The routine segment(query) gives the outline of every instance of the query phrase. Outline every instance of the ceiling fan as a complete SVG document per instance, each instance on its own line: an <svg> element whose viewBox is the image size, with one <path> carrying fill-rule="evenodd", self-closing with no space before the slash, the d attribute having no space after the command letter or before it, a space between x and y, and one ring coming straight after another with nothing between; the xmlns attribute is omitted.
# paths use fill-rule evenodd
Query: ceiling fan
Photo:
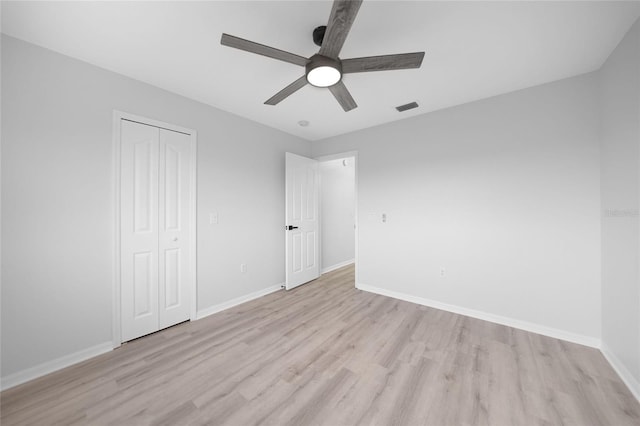
<svg viewBox="0 0 640 426"><path fill-rule="evenodd" d="M305 67L305 74L267 100L264 104L275 105L303 87L308 83L317 87L327 87L346 112L358 107L342 80L342 75L350 73L420 68L425 53L421 52L343 59L338 57L363 0L335 0L333 5L327 26L317 27L313 32L313 40L320 48L318 53L308 58L223 33L221 40L222 45L239 49Z"/></svg>

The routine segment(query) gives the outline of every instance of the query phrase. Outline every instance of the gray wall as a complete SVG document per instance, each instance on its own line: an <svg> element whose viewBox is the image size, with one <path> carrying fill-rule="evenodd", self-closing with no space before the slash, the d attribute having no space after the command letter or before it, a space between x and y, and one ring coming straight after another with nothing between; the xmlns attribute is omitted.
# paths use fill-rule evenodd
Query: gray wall
<svg viewBox="0 0 640 426"><path fill-rule="evenodd" d="M316 142L312 154L316 156L358 150L359 284L506 319L513 323L597 345L601 330L600 267L600 212L597 74L592 73ZM383 213L387 215L387 223L380 221Z"/></svg>
<svg viewBox="0 0 640 426"><path fill-rule="evenodd" d="M202 309L284 282L284 151L310 156L310 144L297 138L142 83L3 35L2 49L2 377L111 340L112 308L113 199L112 112L116 109L194 129L198 132L198 308ZM219 214L219 225L210 226L208 214L214 210ZM239 263L247 263L247 274L240 274Z"/></svg>
<svg viewBox="0 0 640 426"><path fill-rule="evenodd" d="M602 306L603 324L602 335L603 347L620 370L625 369L636 383L628 383L635 388L636 394L640 397L640 222L638 215L640 204L640 21L637 21L608 59L601 72L601 104L602 108L601 153L603 218L602 223Z"/></svg>

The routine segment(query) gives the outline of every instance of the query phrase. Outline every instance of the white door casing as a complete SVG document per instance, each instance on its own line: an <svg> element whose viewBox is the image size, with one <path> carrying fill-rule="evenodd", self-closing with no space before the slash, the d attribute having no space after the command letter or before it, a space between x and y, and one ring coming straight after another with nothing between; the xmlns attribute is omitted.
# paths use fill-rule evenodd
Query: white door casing
<svg viewBox="0 0 640 426"><path fill-rule="evenodd" d="M286 153L286 171L285 198L286 202L285 217L286 275L285 288L289 290L317 278L320 274L319 255L319 213L318 198L319 194L318 161L290 153Z"/></svg>
<svg viewBox="0 0 640 426"><path fill-rule="evenodd" d="M196 135L180 128L169 130L163 124L116 111L114 115L114 134L117 181L116 200L116 279L114 285L114 347L124 342L189 319L195 319L195 151Z"/></svg>

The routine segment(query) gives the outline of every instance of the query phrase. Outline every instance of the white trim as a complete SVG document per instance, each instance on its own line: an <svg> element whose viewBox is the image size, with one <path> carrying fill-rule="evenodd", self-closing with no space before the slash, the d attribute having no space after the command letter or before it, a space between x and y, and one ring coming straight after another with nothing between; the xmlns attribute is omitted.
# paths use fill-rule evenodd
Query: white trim
<svg viewBox="0 0 640 426"><path fill-rule="evenodd" d="M602 342L601 349L602 354L625 384L636 399L640 402L640 383L629 371L619 359L604 342Z"/></svg>
<svg viewBox="0 0 640 426"><path fill-rule="evenodd" d="M338 153L335 154L325 155L317 157L314 157L314 159L320 162L326 162L341 159L349 158L353 157L357 157L358 151L350 151L346 152Z"/></svg>
<svg viewBox="0 0 640 426"><path fill-rule="evenodd" d="M113 222L114 226L113 230L113 257L112 261L113 265L112 288L112 347L117 349L121 344L121 326L120 322L121 318L120 301L120 272L121 268L120 261L120 180L120 145L121 123L121 112L113 110L113 128L112 132L113 160L113 204L114 208L113 212L114 218Z"/></svg>
<svg viewBox="0 0 640 426"><path fill-rule="evenodd" d="M354 160L355 190L355 208L354 212L355 220L355 240L354 261L355 263L354 278L356 284L358 282L359 272L359 214L359 183L358 176L359 162L358 151L350 151L353 155Z"/></svg>
<svg viewBox="0 0 640 426"><path fill-rule="evenodd" d="M143 124L164 129L191 135L198 133L194 130L169 123L141 116L118 110L114 110L114 118L137 122Z"/></svg>
<svg viewBox="0 0 640 426"><path fill-rule="evenodd" d="M365 291L378 294L389 297L438 309L474 318L499 324L567 341L599 349L602 344L599 339L570 332L529 322L466 308L428 299L380 288L360 283L356 283L356 288Z"/></svg>
<svg viewBox="0 0 640 426"><path fill-rule="evenodd" d="M121 120L127 120L186 134L190 136L191 155L190 159L191 181L189 197L190 215L190 228L189 232L190 240L190 292L191 296L190 311L190 321L197 320L197 203L197 134L195 130L148 118L114 109L113 114L113 133L112 137L113 149L113 188L114 204L113 255L112 306L112 348L120 347L122 341L121 336L121 324L120 297L121 293L120 272L120 172L120 150Z"/></svg>
<svg viewBox="0 0 640 426"><path fill-rule="evenodd" d="M197 133L194 129L190 134L190 150L191 156L190 161L191 181L189 198L190 214L190 223L189 236L191 244L190 251L190 263L189 267L191 288L190 294L191 298L190 315L190 320L194 322L197 318Z"/></svg>
<svg viewBox="0 0 640 426"><path fill-rule="evenodd" d="M326 267L321 270L321 274L323 274L327 273L354 263L355 262L355 258L342 262L338 263L328 267Z"/></svg>
<svg viewBox="0 0 640 426"><path fill-rule="evenodd" d="M1 379L0 384L0 390L5 390L46 375L59 370L105 353L113 351L112 342L105 342L98 345L87 348L35 366L9 375Z"/></svg>
<svg viewBox="0 0 640 426"><path fill-rule="evenodd" d="M232 299L226 302L221 303L198 311L197 316L198 320L222 311L253 300L275 292L283 289L285 283L281 283L249 294Z"/></svg>

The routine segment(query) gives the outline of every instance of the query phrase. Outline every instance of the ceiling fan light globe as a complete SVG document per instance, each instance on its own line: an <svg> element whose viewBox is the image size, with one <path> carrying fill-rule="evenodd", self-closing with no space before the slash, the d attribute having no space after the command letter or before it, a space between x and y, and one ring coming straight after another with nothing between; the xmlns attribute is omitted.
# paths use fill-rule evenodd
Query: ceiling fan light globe
<svg viewBox="0 0 640 426"><path fill-rule="evenodd" d="M339 70L333 67L329 66L319 66L312 69L307 73L307 81L312 85L318 87L328 87L333 85L339 82L341 78L341 74Z"/></svg>

